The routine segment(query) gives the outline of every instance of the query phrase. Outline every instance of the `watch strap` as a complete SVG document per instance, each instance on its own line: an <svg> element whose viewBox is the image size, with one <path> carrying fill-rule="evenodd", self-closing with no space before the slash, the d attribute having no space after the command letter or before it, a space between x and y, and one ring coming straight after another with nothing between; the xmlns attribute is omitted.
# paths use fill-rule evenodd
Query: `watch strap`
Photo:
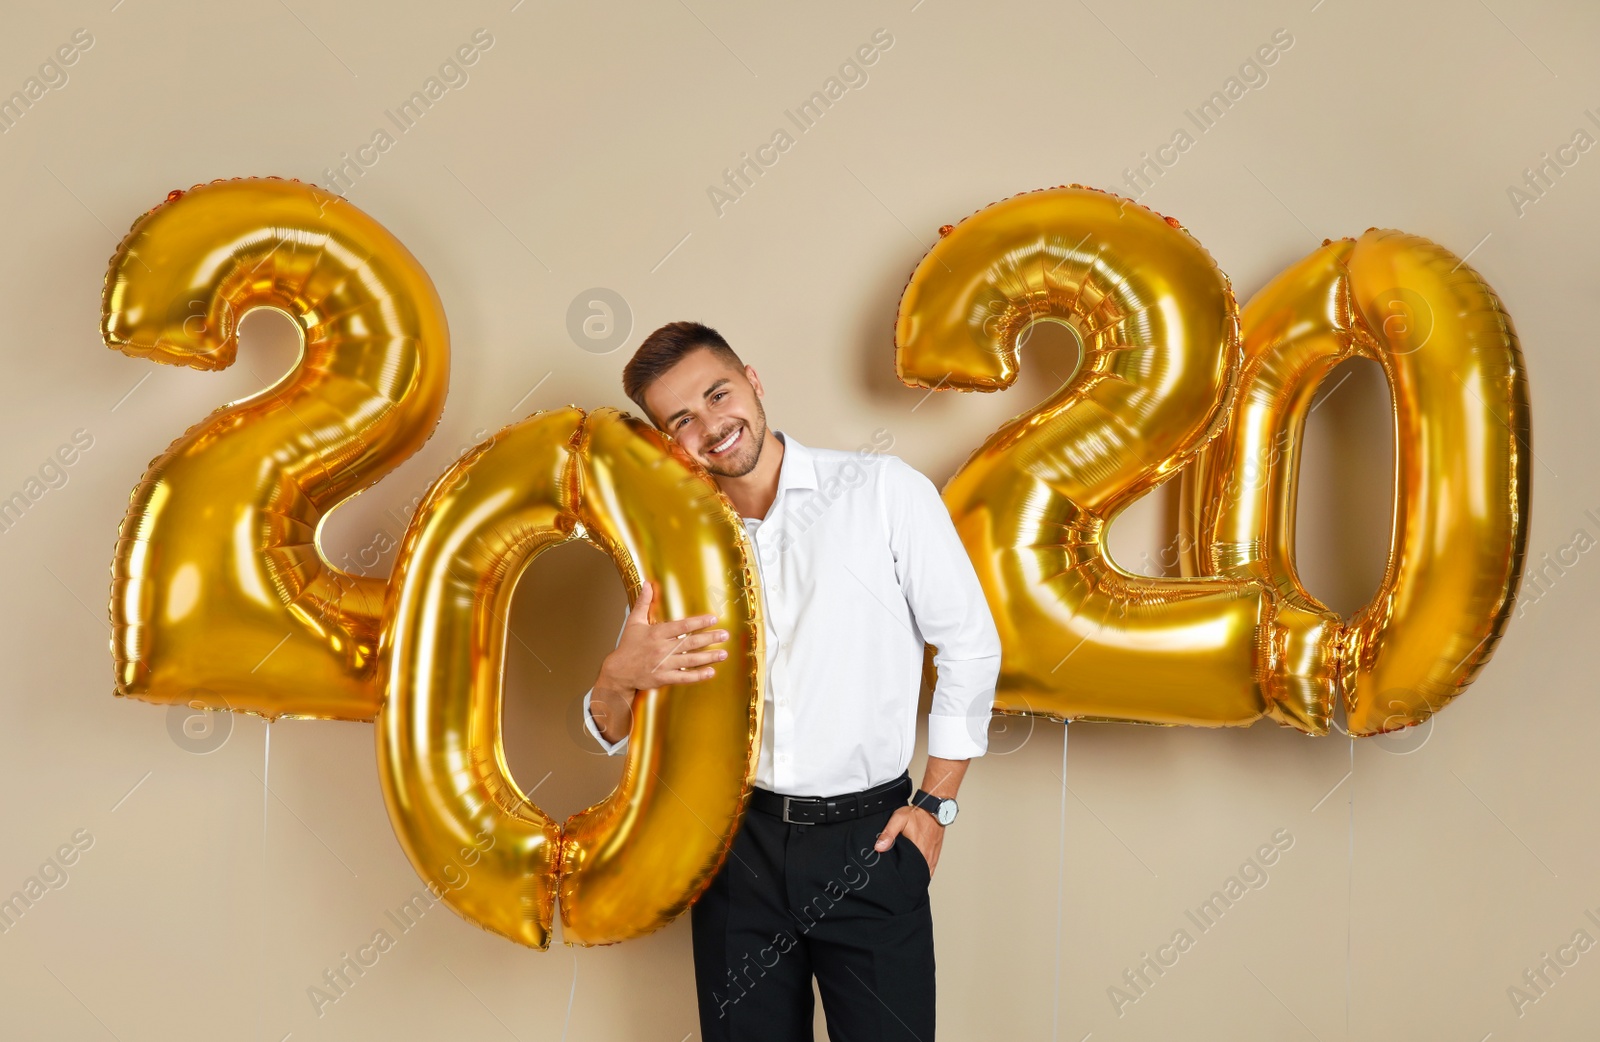
<svg viewBox="0 0 1600 1042"><path fill-rule="evenodd" d="M936 821L940 821L940 810L946 801L929 793L919 787L914 793L910 801L912 805L924 810L934 817Z"/></svg>

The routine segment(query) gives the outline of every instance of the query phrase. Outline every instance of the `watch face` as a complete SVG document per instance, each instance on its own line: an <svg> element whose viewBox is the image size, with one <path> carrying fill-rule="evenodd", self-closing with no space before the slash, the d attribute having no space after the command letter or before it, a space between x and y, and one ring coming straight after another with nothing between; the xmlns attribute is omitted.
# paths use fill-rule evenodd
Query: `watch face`
<svg viewBox="0 0 1600 1042"><path fill-rule="evenodd" d="M947 826L955 820L958 809L956 801L952 799L941 800L936 816L939 823Z"/></svg>

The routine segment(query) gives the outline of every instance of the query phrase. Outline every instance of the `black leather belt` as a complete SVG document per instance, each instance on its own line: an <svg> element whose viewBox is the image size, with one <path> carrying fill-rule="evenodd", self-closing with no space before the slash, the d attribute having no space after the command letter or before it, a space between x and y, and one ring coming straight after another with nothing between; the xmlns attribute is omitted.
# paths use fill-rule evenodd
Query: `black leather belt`
<svg viewBox="0 0 1600 1042"><path fill-rule="evenodd" d="M786 823L808 825L856 819L883 810L906 805L914 789L908 771L893 781L854 793L837 796L819 797L789 796L753 786L749 807L780 818Z"/></svg>

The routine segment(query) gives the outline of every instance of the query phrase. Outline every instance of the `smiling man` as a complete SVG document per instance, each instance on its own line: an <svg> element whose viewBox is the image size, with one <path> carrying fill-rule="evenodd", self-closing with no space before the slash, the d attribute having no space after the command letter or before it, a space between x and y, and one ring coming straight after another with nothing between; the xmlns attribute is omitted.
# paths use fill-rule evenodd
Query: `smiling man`
<svg viewBox="0 0 1600 1042"><path fill-rule="evenodd" d="M700 462L744 518L761 578L766 644L765 722L750 805L722 868L692 910L693 951L703 1039L710 1042L811 1040L814 975L833 1040L934 1039L935 961L928 889L969 760L984 753L1000 658L999 637L972 567L933 483L896 457L810 448L767 425L760 378L713 328L677 321L652 332L623 370L624 389L650 420ZM715 615L651 623L652 589L647 581L585 704L588 726L609 754L625 748L633 698L642 689L682 684L684 698L727 657ZM915 793L908 770L915 740L925 641L934 645L938 676L928 717L928 760Z"/></svg>

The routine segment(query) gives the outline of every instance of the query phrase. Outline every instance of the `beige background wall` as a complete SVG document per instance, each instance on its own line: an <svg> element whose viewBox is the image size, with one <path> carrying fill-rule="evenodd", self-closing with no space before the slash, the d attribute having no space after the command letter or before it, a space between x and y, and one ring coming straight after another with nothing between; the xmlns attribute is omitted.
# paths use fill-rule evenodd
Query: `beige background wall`
<svg viewBox="0 0 1600 1042"><path fill-rule="evenodd" d="M106 351L96 334L105 259L128 224L172 189L220 177L271 173L318 181L481 27L494 39L468 76L352 186L348 196L407 242L440 287L455 336L452 390L441 429L416 459L339 511L326 530L330 557L377 555L416 495L480 431L556 404L624 404L616 378L630 347L659 322L690 316L717 325L764 375L773 423L812 444L854 449L888 427L897 453L941 483L990 429L1043 396L1071 353L1041 342L1019 387L996 397L924 396L895 382L889 337L899 291L938 227L1017 191L1075 181L1111 189L1280 28L1294 43L1143 199L1193 229L1246 296L1325 238L1395 225L1465 253L1504 298L1527 352L1537 451L1530 567L1600 535L1594 452L1600 151L1586 154L1521 215L1506 191L1600 111L1600 13L1579 2L1061 3L683 3L194 4L9 3L0 37L0 93L18 89L80 27L94 44L0 141L0 308L5 315L0 495L20 489L57 445L84 429L94 445L0 542L5 611L0 777L0 897L21 886L73 834L92 847L0 941L0 1015L7 1037L65 1039L553 1039L567 1039L679 1042L696 1037L687 922L618 948L527 952L437 909L403 935L384 916L420 887L385 818L369 725L277 723L243 717L196 738L156 706L112 700L105 607L116 526L145 464L197 418L276 379L294 357L290 330L264 313L249 322L242 364L215 376L155 367ZM944 1039L1501 1040L1589 1038L1600 1011L1600 950L1589 951L1519 1019L1506 990L1581 929L1600 942L1600 846L1594 838L1598 564L1569 550L1474 687L1420 732L1385 741L1313 740L1268 725L1227 733L1073 724L1062 793L1062 726L1011 721L970 775L934 886ZM606 793L618 771L581 738L577 705L622 612L621 583L598 553L570 547L539 563L518 594L506 716L515 775L553 812L567 813ZM1386 541L1390 452L1382 379L1359 369L1314 413L1301 497L1303 571L1311 588L1348 610L1376 584ZM719 217L706 192L881 27L894 39L869 76ZM1262 885L1203 935L1184 918L1280 828L1294 840ZM568 335L568 305L591 286L620 293L632 316L627 345L607 355ZM1170 535L1159 491L1118 524L1112 547L1128 568L1156 571ZM320 1019L306 995L328 968L387 926L396 946ZM1183 927L1196 943L1144 998L1116 1014L1106 989Z"/></svg>

